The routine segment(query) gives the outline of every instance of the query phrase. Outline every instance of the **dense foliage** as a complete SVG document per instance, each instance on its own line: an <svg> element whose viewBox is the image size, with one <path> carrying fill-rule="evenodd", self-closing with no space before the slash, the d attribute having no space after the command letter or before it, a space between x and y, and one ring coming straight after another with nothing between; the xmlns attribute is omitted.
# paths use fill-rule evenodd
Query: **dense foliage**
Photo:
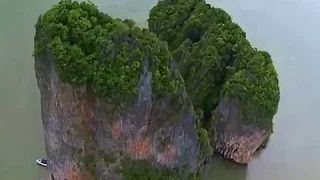
<svg viewBox="0 0 320 180"><path fill-rule="evenodd" d="M55 61L61 78L64 82L72 85L78 87L86 83L91 84L95 92L106 97L109 101L125 102L134 95L137 94L138 82L143 68L145 64L153 74L153 91L155 95L160 95L164 93L176 91L182 83L182 79L173 78L173 72L170 68L172 57L165 43L160 41L154 34L145 29L141 29L135 26L133 20L124 20L114 19L106 14L100 12L94 4L85 2L78 3L77 1L63 0L56 5L41 17L40 17L36 26L37 32L35 39L35 56L38 57L49 52L57 59Z"/></svg>
<svg viewBox="0 0 320 180"><path fill-rule="evenodd" d="M102 12L92 3L67 0L62 0L42 16L40 16L36 25L35 48L35 54L36 60L54 57L56 68L63 82L79 87L86 84L91 86L95 93L105 98L114 104L121 106L137 96L140 77L146 66L148 71L152 73L152 86L154 97L160 98L170 92L175 92L184 87L195 108L198 132L202 158L213 153L212 145L210 140L213 136L213 128L216 121L213 117L213 111L219 103L222 97L230 97L240 100L244 117L244 123L256 125L272 132L272 118L277 111L279 99L279 91L278 78L270 56L267 52L258 50L251 46L240 26L233 22L230 16L221 9L213 7L202 0L160 0L156 6L151 9L148 21L149 30L136 27L135 22L129 19L123 20L113 18ZM179 179L174 172L154 168L144 162L136 161L125 164L122 173L127 180L134 179ZM179 72L172 67L176 64ZM92 165L88 163L88 168Z"/></svg>
<svg viewBox="0 0 320 180"><path fill-rule="evenodd" d="M200 126L206 130L211 131L212 125L216 123L212 117L212 112L218 104L221 98L226 96L236 98L240 100L242 105L245 123L257 125L267 130L272 131L272 118L277 111L279 99L279 91L278 78L270 56L267 52L260 51L252 47L246 37L246 34L239 25L233 22L231 18L226 12L219 8L212 7L203 0L161 0L156 6L151 9L148 21L150 30L156 34L163 40L167 42L178 65L180 71L185 81L187 92L198 112L201 112L200 122Z"/></svg>

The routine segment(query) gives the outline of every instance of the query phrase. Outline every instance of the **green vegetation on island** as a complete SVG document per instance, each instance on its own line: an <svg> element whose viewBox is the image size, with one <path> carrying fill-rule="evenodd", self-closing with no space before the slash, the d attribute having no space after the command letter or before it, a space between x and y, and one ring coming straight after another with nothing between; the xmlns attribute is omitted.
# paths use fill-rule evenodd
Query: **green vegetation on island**
<svg viewBox="0 0 320 180"><path fill-rule="evenodd" d="M63 0L53 7L46 13L40 17L36 26L37 32L35 40L35 57L45 54L47 50L55 57L55 61L60 77L64 82L72 85L78 87L86 83L92 84L94 91L98 94L105 97L110 101L123 102L130 100L131 97L137 94L137 86L144 63L148 63L149 70L153 73L152 85L154 95L159 95L169 92L177 91L182 84L182 78L173 78L174 73L170 69L170 64L172 56L165 43L159 40L156 35L150 32L146 29L142 29L135 26L133 20L127 20L113 19L108 15L99 11L95 5L89 2L82 2Z"/></svg>
<svg viewBox="0 0 320 180"><path fill-rule="evenodd" d="M232 21L231 17L223 10L212 6L208 4L203 0L164 0L159 2L156 6L151 9L148 21L149 29L156 34L163 40L167 42L175 60L178 64L178 68L185 82L187 93L199 115L199 125L202 131L208 131L210 135L214 135L212 131L216 121L213 117L213 111L217 106L223 97L235 98L240 100L244 117L244 123L248 125L256 125L272 133L272 120L277 111L280 96L278 76L272 62L271 57L267 52L258 50L251 46L250 42L246 39L246 34L239 25Z"/></svg>
<svg viewBox="0 0 320 180"><path fill-rule="evenodd" d="M194 107L197 118L196 125L198 132L202 158L212 155L214 151L212 141L216 121L213 117L213 111L219 103L222 97L237 98L241 103L245 124L258 126L272 133L272 119L277 111L280 95L278 78L270 56L267 52L258 50L252 46L246 38L246 34L238 24L234 23L229 15L220 8L216 8L208 4L203 0L163 0L151 9L148 21L149 29L138 28L133 20L128 19L124 20L112 18L108 14L100 12L93 3L62 0L42 16L40 16L36 25L35 48L35 53L36 60L43 56L54 56L56 68L63 82L78 87L88 83L97 95L104 97L114 104L121 106L137 95L140 76L147 63L148 71L152 73L152 86L154 98L160 98L169 93L185 89ZM132 162L124 166L123 175L126 180L137 179L156 179L160 180L177 179L175 172L162 171L140 162ZM176 64L178 71L172 69L172 64Z"/></svg>

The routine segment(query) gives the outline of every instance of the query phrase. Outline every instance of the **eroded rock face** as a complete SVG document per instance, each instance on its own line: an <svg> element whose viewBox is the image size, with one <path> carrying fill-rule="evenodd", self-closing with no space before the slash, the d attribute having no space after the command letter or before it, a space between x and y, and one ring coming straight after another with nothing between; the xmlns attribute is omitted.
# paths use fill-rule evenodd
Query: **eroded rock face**
<svg viewBox="0 0 320 180"><path fill-rule="evenodd" d="M134 103L128 106L118 114L112 114L113 105L108 103L102 98L95 96L89 85L85 85L78 88L74 88L69 85L62 82L56 72L53 57L48 53L41 57L36 58L35 65L36 74L38 85L41 95L41 105L42 117L45 135L45 141L48 160L48 167L54 179L61 180L120 179L120 175L119 171L123 166L124 158L137 159L144 159L156 166L170 168L178 168L187 165L191 172L195 172L198 167L199 146L197 132L193 125L194 122L192 106L187 100L183 92L178 96L183 103L179 106L171 102L170 96L157 101L152 99L151 74L145 66L140 79L139 90L139 94ZM170 114L179 114L176 118Z"/></svg>
<svg viewBox="0 0 320 180"><path fill-rule="evenodd" d="M270 134L266 131L252 125L244 125L242 122L243 118L242 109L240 102L236 99L225 97L220 102L218 106L215 111L215 118L217 122L215 138L215 146L216 152L220 154L223 158L242 164L248 164L252 156L256 151L263 143Z"/></svg>

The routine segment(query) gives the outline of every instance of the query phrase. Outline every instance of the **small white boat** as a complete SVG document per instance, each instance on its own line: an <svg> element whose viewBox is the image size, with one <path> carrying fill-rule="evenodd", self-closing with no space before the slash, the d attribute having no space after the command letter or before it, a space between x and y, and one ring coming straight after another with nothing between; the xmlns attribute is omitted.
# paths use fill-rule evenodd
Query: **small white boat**
<svg viewBox="0 0 320 180"><path fill-rule="evenodd" d="M36 160L37 164L38 164L42 166L47 167L47 160L45 159L38 159Z"/></svg>

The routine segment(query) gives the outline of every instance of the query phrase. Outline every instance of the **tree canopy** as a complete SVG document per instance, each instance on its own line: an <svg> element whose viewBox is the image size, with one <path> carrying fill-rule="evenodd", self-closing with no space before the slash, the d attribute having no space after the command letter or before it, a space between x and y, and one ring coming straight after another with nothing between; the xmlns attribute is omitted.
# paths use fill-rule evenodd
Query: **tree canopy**
<svg viewBox="0 0 320 180"><path fill-rule="evenodd" d="M196 108L203 113L205 119L211 117L212 110L217 106L221 97L226 95L239 98L247 109L248 123L254 123L272 131L272 117L277 111L279 99L279 91L278 78L269 53L252 47L241 27L233 21L225 11L207 4L204 0L163 0L150 10L150 15L148 20L149 30L136 27L134 20L126 19L115 19L104 13L100 12L93 3L63 0L38 19L35 41L35 56L42 56L48 50L56 59L57 68L63 81L76 86L80 86L86 83L91 83L96 93L107 97L111 100L125 99L137 93L137 86L144 62L149 64L149 69L153 74L153 89L156 95L176 91L184 84L188 94ZM176 62L183 79L173 78L172 59ZM265 117L263 122L257 117L258 111L262 111ZM252 108L257 111L254 116L250 115Z"/></svg>
<svg viewBox="0 0 320 180"><path fill-rule="evenodd" d="M124 101L137 94L138 83L145 62L147 63L149 70L153 73L152 80L153 91L155 95L159 95L169 92L177 91L182 83L181 79L172 77L174 72L170 69L172 56L165 43L159 40L156 35L146 29L142 29L135 26L135 22L129 19L122 20L112 18L107 14L100 12L94 4L89 2L81 2L66 0L62 0L42 16L39 18L36 26L37 32L35 39L35 57L44 55L47 50L54 56L57 69L63 82L68 83L76 87L78 87L86 83L92 84L94 91L98 94L106 97L111 101Z"/></svg>
<svg viewBox="0 0 320 180"><path fill-rule="evenodd" d="M280 94L279 89L278 76L272 62L270 54L267 52L258 50L251 46L250 42L246 39L246 34L238 24L232 21L231 17L223 10L212 6L208 4L203 0L161 0L156 6L151 9L148 21L150 30L159 36L159 38L167 42L169 48L173 54L174 59L177 63L181 74L184 79L187 92L197 110L202 113L201 123L206 129L210 128L212 123L212 112L218 104L221 98L226 96L236 98L240 100L242 104L245 117L244 119L245 123L257 125L267 130L272 131L272 118L277 111Z"/></svg>

